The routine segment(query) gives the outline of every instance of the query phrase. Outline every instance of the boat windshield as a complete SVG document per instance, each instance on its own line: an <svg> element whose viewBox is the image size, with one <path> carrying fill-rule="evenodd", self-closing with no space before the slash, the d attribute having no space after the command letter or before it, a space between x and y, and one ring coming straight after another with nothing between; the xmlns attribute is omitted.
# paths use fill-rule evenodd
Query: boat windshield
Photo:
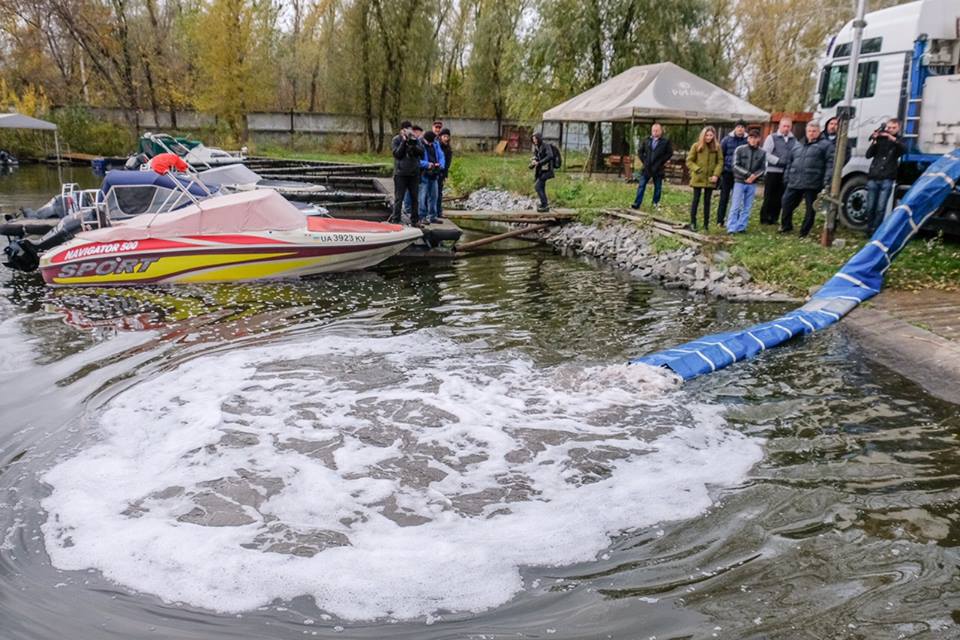
<svg viewBox="0 0 960 640"><path fill-rule="evenodd" d="M139 215L148 214L167 213L191 204L193 200L182 191L155 185L118 185L112 187L107 193L104 203L109 218L114 220L128 218Z"/></svg>

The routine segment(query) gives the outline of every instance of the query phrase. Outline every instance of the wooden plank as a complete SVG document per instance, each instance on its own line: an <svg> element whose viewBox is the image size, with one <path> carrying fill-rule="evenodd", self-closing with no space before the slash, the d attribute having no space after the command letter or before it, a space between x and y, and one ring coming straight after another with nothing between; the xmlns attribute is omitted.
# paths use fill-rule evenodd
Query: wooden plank
<svg viewBox="0 0 960 640"><path fill-rule="evenodd" d="M524 211L508 212L489 210L463 211L449 209L444 211L444 215L452 219L477 220L487 220L505 222L557 222L570 220L576 217L575 212L562 210L543 213L532 211Z"/></svg>
<svg viewBox="0 0 960 640"><path fill-rule="evenodd" d="M668 234L681 237L697 243L718 243L722 244L731 242L730 238L715 236L710 236L694 232L687 229L685 225L672 221L663 222L659 219L642 217L631 214L627 214L612 210L606 210L604 213L611 216L647 225L664 235Z"/></svg>
<svg viewBox="0 0 960 640"><path fill-rule="evenodd" d="M634 219L638 221L645 220L651 220L682 228L686 228L687 224L663 218L644 212L636 210L610 209L603 212L610 213L626 219Z"/></svg>
<svg viewBox="0 0 960 640"><path fill-rule="evenodd" d="M467 251L496 242L507 239L542 230L552 226L550 223L540 224L516 229L503 233L458 245L456 247L456 251Z"/></svg>

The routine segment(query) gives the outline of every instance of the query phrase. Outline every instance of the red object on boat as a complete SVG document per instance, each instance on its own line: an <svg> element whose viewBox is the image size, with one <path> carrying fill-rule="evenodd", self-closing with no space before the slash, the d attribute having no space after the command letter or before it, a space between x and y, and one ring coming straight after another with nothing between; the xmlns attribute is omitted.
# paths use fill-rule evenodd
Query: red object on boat
<svg viewBox="0 0 960 640"><path fill-rule="evenodd" d="M163 153L156 156L150 160L149 167L155 172L161 175L168 173L172 169L185 173L188 169L187 163L180 157L172 153Z"/></svg>

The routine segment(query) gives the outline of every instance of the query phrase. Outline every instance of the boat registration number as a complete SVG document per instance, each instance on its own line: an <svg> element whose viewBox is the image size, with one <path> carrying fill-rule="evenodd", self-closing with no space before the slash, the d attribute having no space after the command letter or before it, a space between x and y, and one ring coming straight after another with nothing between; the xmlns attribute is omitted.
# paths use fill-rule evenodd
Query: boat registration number
<svg viewBox="0 0 960 640"><path fill-rule="evenodd" d="M365 236L357 234L345 233L321 233L314 236L319 242L326 243L342 243L346 242L353 243L362 243L366 242Z"/></svg>

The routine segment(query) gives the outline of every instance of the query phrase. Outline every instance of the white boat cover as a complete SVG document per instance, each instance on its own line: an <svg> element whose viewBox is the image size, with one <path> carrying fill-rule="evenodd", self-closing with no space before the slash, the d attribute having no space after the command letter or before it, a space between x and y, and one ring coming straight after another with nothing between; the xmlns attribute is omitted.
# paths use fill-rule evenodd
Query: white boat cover
<svg viewBox="0 0 960 640"><path fill-rule="evenodd" d="M209 198L184 208L167 213L155 214L144 214L110 227L79 233L76 237L93 242L107 242L202 235L306 229L306 216L279 194L271 190L256 190Z"/></svg>
<svg viewBox="0 0 960 640"><path fill-rule="evenodd" d="M544 112L542 121L603 122L624 122L655 119L665 122L682 122L690 120L714 122L731 122L741 119L753 122L769 121L769 113L673 63L665 62L656 64L636 66Z"/></svg>
<svg viewBox="0 0 960 640"><path fill-rule="evenodd" d="M261 176L242 164L233 164L213 168L200 172L198 175L201 181L207 185L225 185L229 186L238 185L254 185L261 180Z"/></svg>

